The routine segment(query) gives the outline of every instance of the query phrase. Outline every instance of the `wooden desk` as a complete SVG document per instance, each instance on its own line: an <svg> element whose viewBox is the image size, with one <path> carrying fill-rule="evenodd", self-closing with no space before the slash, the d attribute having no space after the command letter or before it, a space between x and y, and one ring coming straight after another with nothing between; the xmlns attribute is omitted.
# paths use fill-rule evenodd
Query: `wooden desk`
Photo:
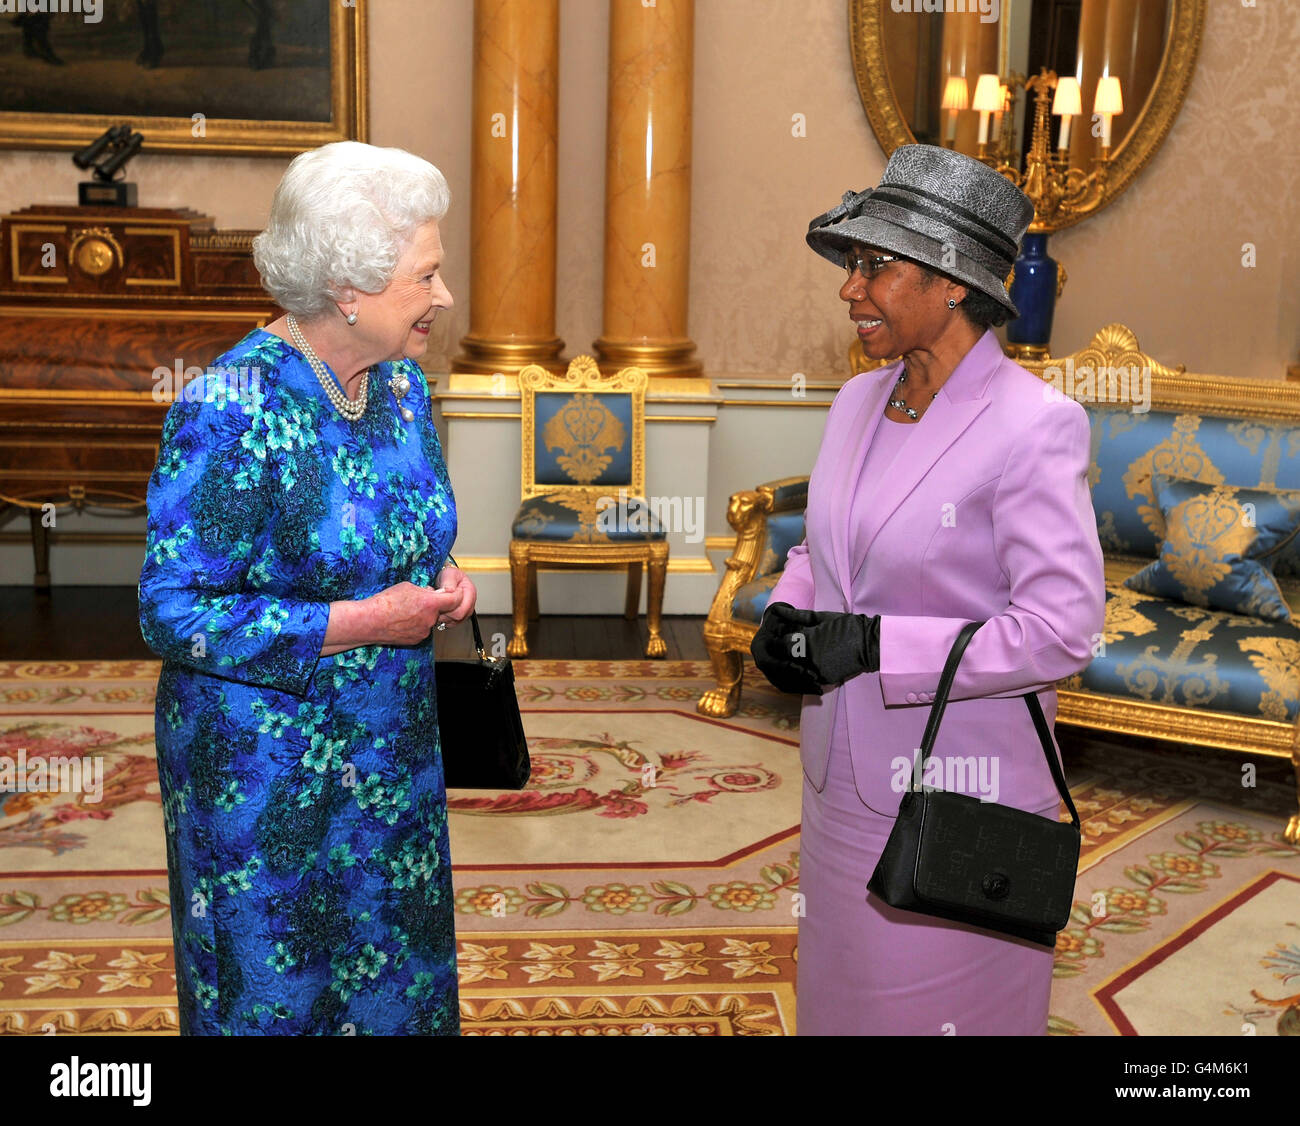
<svg viewBox="0 0 1300 1126"><path fill-rule="evenodd" d="M280 312L261 288L251 257L252 231L215 230L211 219L186 210L33 206L0 218L0 518L17 507L29 513L35 561L35 586L47 589L49 534L60 510L104 506L137 510L143 507L170 396L156 393L155 369L203 368L252 329L270 323Z"/></svg>

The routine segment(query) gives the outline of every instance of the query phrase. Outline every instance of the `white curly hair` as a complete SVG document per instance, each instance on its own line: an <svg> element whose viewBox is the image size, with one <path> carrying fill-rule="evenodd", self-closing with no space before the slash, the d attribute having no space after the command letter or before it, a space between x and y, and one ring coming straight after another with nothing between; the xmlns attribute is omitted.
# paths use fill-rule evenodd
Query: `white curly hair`
<svg viewBox="0 0 1300 1126"><path fill-rule="evenodd" d="M399 258L418 227L443 218L450 205L450 192L443 174L429 162L402 149L379 147L357 142L337 142L300 154L291 162L274 194L268 227L253 240L254 260L266 292L285 310L305 319L325 311L344 286L370 293L382 292L391 281Z"/></svg>

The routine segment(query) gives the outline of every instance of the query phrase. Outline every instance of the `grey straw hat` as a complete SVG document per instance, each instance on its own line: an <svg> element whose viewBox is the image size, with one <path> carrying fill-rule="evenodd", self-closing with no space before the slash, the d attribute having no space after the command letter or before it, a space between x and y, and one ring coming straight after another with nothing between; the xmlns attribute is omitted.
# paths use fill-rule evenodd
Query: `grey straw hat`
<svg viewBox="0 0 1300 1126"><path fill-rule="evenodd" d="M1003 285L1019 252L1020 242L1033 217L1035 208L1027 196L1002 175L978 160L952 150L928 145L902 145L892 153L877 188L861 192L846 192L840 205L811 221L806 238L810 247L829 261L844 267L845 253L855 242L908 258L955 279L994 299L1015 317L1020 314Z"/></svg>

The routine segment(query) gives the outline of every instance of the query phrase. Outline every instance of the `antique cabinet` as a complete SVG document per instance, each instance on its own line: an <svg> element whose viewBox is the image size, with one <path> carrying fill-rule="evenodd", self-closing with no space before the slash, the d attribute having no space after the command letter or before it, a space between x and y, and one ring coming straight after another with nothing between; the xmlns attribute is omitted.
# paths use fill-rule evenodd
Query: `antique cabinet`
<svg viewBox="0 0 1300 1126"><path fill-rule="evenodd" d="M34 206L0 217L0 523L11 522L18 509L28 512L35 558L35 585L48 588L49 514L72 508L105 506L141 510L175 380L160 380L155 372L203 368L254 327L264 326L279 313L261 288L251 257L252 231L216 230L211 219L187 210Z"/></svg>

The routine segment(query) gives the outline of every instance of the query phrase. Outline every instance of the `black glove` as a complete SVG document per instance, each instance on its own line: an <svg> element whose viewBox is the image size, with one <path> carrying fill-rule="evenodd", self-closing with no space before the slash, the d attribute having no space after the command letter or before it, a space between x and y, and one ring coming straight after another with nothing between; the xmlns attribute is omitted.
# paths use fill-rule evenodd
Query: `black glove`
<svg viewBox="0 0 1300 1126"><path fill-rule="evenodd" d="M879 671L879 616L846 613L797 610L784 603L777 603L771 609L774 619L773 626L783 629L781 647L792 663L821 685L834 686L862 673Z"/></svg>
<svg viewBox="0 0 1300 1126"><path fill-rule="evenodd" d="M822 695L822 690L805 663L792 657L790 643L786 636L789 628L774 612L779 608L793 612L793 608L784 603L773 603L767 607L758 631L752 640L750 650L756 664L772 685L782 692L804 695Z"/></svg>

